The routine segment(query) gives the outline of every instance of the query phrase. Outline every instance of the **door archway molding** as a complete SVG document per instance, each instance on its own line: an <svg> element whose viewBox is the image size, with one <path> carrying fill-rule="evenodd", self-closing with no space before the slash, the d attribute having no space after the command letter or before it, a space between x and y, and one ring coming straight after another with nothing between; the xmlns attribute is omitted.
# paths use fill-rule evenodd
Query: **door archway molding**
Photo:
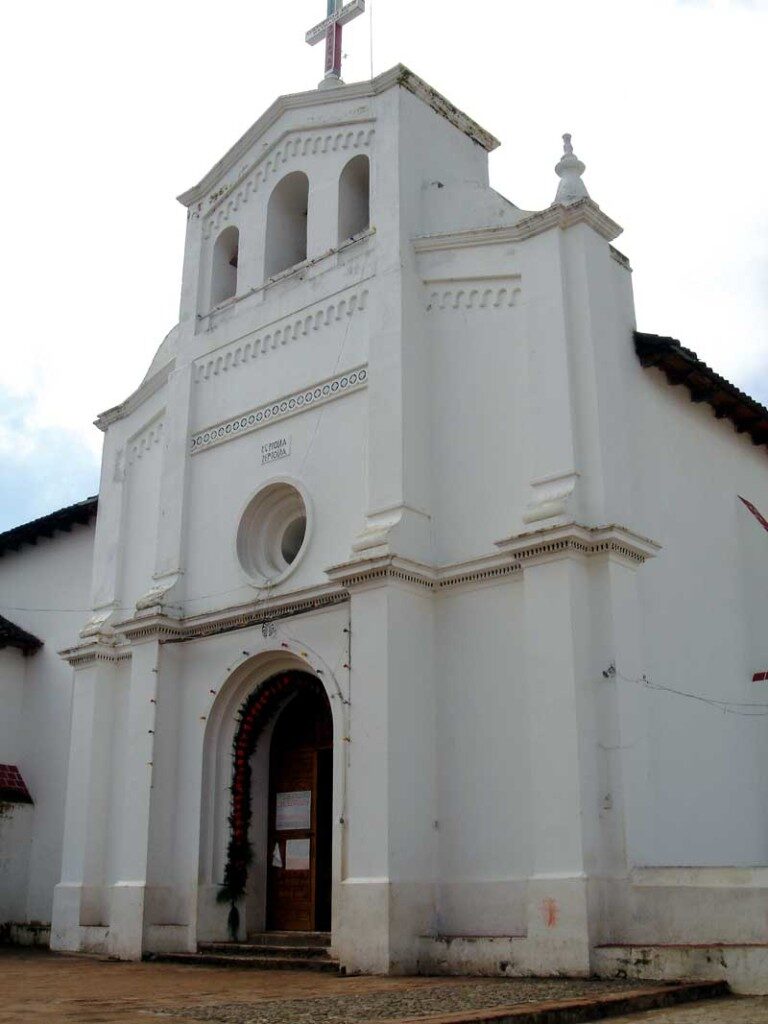
<svg viewBox="0 0 768 1024"><path fill-rule="evenodd" d="M313 677L324 692L331 710L334 740L334 807L342 807L343 797L341 791L343 745L345 709L341 690L330 666L313 651L310 656L299 640L283 641L276 647L279 636L263 640L262 649L242 653L239 663L221 672L219 685L215 679L211 688L217 691L208 718L204 735L200 843L200 883L204 888L218 890L224 878L230 834L229 821L232 809L232 794L234 742L239 725L239 713L250 696L258 692L271 679L294 672ZM341 875L341 836L337 815L333 833L334 891ZM221 938L222 927L203 925L203 937ZM296 691L290 688L285 694L285 699L270 716L272 724L276 715ZM221 923L228 915L224 906L221 911ZM211 906L205 914L206 922L211 920ZM263 735L268 736L271 727L268 722ZM246 646L254 647L253 640L248 640Z"/></svg>

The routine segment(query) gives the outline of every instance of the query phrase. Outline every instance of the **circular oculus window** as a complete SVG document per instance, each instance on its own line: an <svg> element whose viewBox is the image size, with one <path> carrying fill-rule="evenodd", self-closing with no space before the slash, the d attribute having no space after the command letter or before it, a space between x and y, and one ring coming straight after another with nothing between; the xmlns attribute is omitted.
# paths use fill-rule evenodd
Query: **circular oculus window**
<svg viewBox="0 0 768 1024"><path fill-rule="evenodd" d="M250 576L264 582L275 582L283 578L295 567L304 551L307 539L307 509L304 499L298 489L284 482L275 482L262 489L250 502L241 519L237 535L237 554L243 570Z"/></svg>

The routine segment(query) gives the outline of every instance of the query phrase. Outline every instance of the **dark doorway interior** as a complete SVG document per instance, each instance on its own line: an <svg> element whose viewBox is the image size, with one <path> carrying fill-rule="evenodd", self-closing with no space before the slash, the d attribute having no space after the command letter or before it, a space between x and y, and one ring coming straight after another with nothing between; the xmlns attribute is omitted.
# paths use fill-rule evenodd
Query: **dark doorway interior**
<svg viewBox="0 0 768 1024"><path fill-rule="evenodd" d="M327 698L319 690L300 693L288 703L277 720L271 741L268 850L267 929L281 931L329 931L331 924L332 761L333 734L331 713Z"/></svg>

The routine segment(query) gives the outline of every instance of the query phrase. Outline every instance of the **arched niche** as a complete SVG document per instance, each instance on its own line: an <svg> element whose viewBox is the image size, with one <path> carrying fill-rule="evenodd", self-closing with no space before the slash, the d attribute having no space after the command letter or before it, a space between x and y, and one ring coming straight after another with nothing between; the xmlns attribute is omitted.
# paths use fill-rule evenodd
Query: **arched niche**
<svg viewBox="0 0 768 1024"><path fill-rule="evenodd" d="M370 225L370 165L368 157L364 155L358 155L348 162L340 175L339 186L338 239L339 244L368 229Z"/></svg>
<svg viewBox="0 0 768 1024"><path fill-rule="evenodd" d="M229 226L220 233L215 242L213 251L211 285L211 297L210 306L213 307L236 295L237 291L237 274L239 250L239 229L234 226Z"/></svg>
<svg viewBox="0 0 768 1024"><path fill-rule="evenodd" d="M280 181L270 196L267 213L265 266L265 276L269 278L307 259L307 228L309 189L309 179L303 172L297 171L289 174Z"/></svg>

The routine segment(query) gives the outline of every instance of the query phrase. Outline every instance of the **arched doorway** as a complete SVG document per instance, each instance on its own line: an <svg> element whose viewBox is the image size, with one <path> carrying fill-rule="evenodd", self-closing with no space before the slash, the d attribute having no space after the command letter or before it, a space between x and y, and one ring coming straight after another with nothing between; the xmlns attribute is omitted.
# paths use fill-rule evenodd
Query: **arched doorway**
<svg viewBox="0 0 768 1024"><path fill-rule="evenodd" d="M287 931L329 931L331 926L332 777L333 729L331 712L327 697L320 686L301 687L281 710L272 734L269 763L269 806L266 921L268 930Z"/></svg>

